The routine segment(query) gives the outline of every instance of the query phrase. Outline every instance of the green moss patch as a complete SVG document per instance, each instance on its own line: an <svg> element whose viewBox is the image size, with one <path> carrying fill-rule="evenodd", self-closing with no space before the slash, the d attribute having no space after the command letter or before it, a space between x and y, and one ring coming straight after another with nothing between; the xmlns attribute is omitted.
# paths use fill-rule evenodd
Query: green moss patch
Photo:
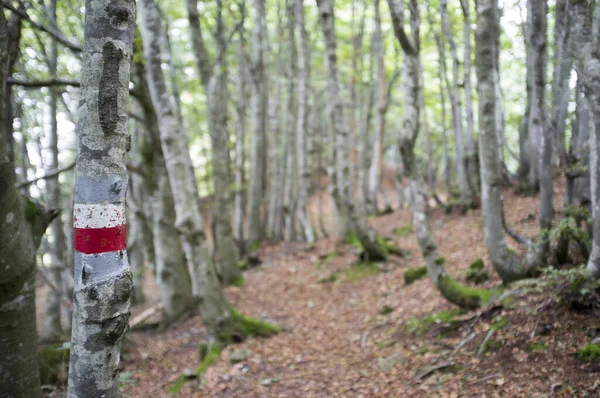
<svg viewBox="0 0 600 398"><path fill-rule="evenodd" d="M391 306L386 304L381 307L378 312L380 313L378 314L385 315L390 314L395 309Z"/></svg>
<svg viewBox="0 0 600 398"><path fill-rule="evenodd" d="M238 327L238 331L246 337L270 337L282 331L281 326L273 323L263 321L240 314L233 308L231 312L232 317L237 321Z"/></svg>
<svg viewBox="0 0 600 398"><path fill-rule="evenodd" d="M395 229L393 232L396 236L401 237L405 237L413 233L413 226L412 224L408 224L401 227Z"/></svg>
<svg viewBox="0 0 600 398"><path fill-rule="evenodd" d="M489 279L489 275L485 268L483 260L479 258L471 263L467 272L466 279L469 282L477 285L483 283Z"/></svg>
<svg viewBox="0 0 600 398"><path fill-rule="evenodd" d="M481 349L481 352L484 353L496 352L500 350L503 346L502 342L498 340L490 339L484 343Z"/></svg>
<svg viewBox="0 0 600 398"><path fill-rule="evenodd" d="M64 383L67 381L70 350L70 343L65 343L63 344L54 344L43 349L39 354L39 365L41 384L54 385L60 383Z"/></svg>
<svg viewBox="0 0 600 398"><path fill-rule="evenodd" d="M199 353L200 360L200 364L197 369L196 373L199 377L209 367L213 365L219 358L222 351L222 346L217 343L210 346L210 347L204 344L200 346Z"/></svg>
<svg viewBox="0 0 600 398"><path fill-rule="evenodd" d="M352 265L350 269L345 272L344 276L344 280L350 282L360 280L383 272L382 269L373 263L358 263L353 265Z"/></svg>
<svg viewBox="0 0 600 398"><path fill-rule="evenodd" d="M338 280L339 274L338 272L332 272L327 276L323 277L318 280L318 283L325 284L330 283L334 283Z"/></svg>
<svg viewBox="0 0 600 398"><path fill-rule="evenodd" d="M245 286L245 279L242 277L240 277L236 279L230 284L233 286L241 287Z"/></svg>
<svg viewBox="0 0 600 398"><path fill-rule="evenodd" d="M426 316L420 319L416 319L408 320L405 325L405 328L407 332L414 335L419 336L428 331L435 326L443 324L452 322L454 318L464 313L459 309L454 309L452 310L444 311L437 314L431 315Z"/></svg>
<svg viewBox="0 0 600 398"><path fill-rule="evenodd" d="M409 285L416 281L417 280L424 278L427 274L427 267L425 266L420 266L422 267L414 268L408 268L404 273L404 277L405 285Z"/></svg>
<svg viewBox="0 0 600 398"><path fill-rule="evenodd" d="M534 352L544 351L546 349L546 345L544 343L536 342L532 342L534 343L530 343L528 346L529 351Z"/></svg>
<svg viewBox="0 0 600 398"><path fill-rule="evenodd" d="M596 361L600 359L600 346L593 344L587 344L584 348L577 353L577 357L580 361L585 362L592 362Z"/></svg>
<svg viewBox="0 0 600 398"><path fill-rule="evenodd" d="M492 298L493 294L491 291L485 289L473 288L461 285L449 276L444 276L439 278L438 283L438 287L443 296L449 301L462 308L469 309L476 309L487 303Z"/></svg>

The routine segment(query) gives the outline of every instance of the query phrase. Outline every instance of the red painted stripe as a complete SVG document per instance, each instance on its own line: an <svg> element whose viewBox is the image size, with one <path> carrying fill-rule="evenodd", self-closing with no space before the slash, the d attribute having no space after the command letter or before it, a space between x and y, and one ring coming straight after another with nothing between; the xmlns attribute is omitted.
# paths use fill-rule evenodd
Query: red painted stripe
<svg viewBox="0 0 600 398"><path fill-rule="evenodd" d="M83 228L74 228L74 249L85 254L95 254L114 251L123 250L126 248L126 225L124 224L119 226L108 228L99 228L95 229Z"/></svg>

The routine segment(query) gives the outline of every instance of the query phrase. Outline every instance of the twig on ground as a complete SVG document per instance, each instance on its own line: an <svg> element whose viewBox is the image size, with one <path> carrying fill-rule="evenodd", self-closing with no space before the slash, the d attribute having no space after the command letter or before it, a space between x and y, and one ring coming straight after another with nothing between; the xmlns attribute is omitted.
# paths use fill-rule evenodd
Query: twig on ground
<svg viewBox="0 0 600 398"><path fill-rule="evenodd" d="M463 347L476 336L476 333L472 332L474 333L470 333L466 338L461 341L453 351L449 357L450 359L462 349L462 347Z"/></svg>
<svg viewBox="0 0 600 398"><path fill-rule="evenodd" d="M494 328L490 328L487 333L479 348L477 355L477 358L479 358L483 352L484 348L485 350L485 345L490 339L495 332L497 330Z"/></svg>
<svg viewBox="0 0 600 398"><path fill-rule="evenodd" d="M365 351L364 350L366 347L367 340L370 333L370 331L366 330L368 331L365 331L362 337L361 342L361 351Z"/></svg>
<svg viewBox="0 0 600 398"><path fill-rule="evenodd" d="M453 361L447 361L438 365L430 367L430 368L419 374L415 376L415 380L421 380L440 370L457 365L457 363Z"/></svg>

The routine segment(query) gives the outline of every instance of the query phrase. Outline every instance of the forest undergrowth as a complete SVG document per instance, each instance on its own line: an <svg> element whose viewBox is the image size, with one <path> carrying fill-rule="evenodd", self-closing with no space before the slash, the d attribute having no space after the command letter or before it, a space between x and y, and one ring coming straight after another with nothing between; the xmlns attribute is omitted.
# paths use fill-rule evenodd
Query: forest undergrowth
<svg viewBox="0 0 600 398"><path fill-rule="evenodd" d="M352 246L322 238L311 248L297 242L263 246L258 252L263 264L245 271L245 285L227 288L226 293L232 304L243 313L281 325L284 331L268 339L255 338L224 348L198 378L199 354L198 344L207 341L199 316L195 312L167 330L140 327L130 331L124 346L121 379L123 395L127 397L169 396L276 397L355 397L564 396L591 397L600 395L600 362L592 360L599 354L585 345L600 340L600 321L597 308L578 308L569 297L571 271L548 270L539 278L518 283L502 290L500 280L491 268L483 239L480 210L473 210L464 215L447 213L436 207L432 212L432 228L449 271L460 282L472 286L475 280L494 291L494 299L479 311L460 311L447 302L427 278L418 278L407 286L404 273L423 264L412 227L409 209L403 209L368 220L380 235L389 238L408 253L405 257L393 256L383 265L357 264ZM536 236L539 200L519 195L511 188L504 191L507 222L525 236ZM146 296L155 298L141 307L133 308L132 318L158 302L151 276L146 274ZM563 183L555 183L554 209L562 209ZM478 259L483 260L484 269L469 266ZM312 216L316 217L316 206L311 206Z"/></svg>

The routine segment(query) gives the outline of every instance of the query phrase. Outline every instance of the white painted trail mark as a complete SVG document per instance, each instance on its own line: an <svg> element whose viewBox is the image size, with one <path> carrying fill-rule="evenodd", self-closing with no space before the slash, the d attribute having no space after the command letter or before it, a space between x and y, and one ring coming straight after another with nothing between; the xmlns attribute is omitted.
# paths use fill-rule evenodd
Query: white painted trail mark
<svg viewBox="0 0 600 398"><path fill-rule="evenodd" d="M125 211L125 204L74 204L74 227L86 229L111 228L126 224Z"/></svg>

